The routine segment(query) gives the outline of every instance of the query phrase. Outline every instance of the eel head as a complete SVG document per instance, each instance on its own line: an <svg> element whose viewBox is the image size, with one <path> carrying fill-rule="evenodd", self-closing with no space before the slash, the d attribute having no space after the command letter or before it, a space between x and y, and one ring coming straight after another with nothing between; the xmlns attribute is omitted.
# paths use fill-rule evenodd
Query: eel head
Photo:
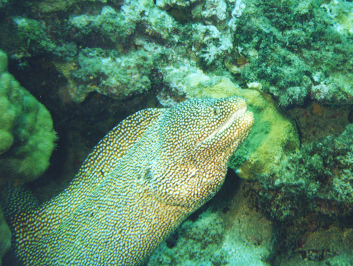
<svg viewBox="0 0 353 266"><path fill-rule="evenodd" d="M164 115L160 129L159 147L160 152L158 161L154 170L155 181L152 186L158 199L170 205L184 206L195 210L211 198L220 188L223 183L227 169L227 163L230 156L248 135L254 122L254 117L252 112L246 110L247 106L245 100L239 97L234 96L222 99L197 99L181 103L169 109Z"/></svg>

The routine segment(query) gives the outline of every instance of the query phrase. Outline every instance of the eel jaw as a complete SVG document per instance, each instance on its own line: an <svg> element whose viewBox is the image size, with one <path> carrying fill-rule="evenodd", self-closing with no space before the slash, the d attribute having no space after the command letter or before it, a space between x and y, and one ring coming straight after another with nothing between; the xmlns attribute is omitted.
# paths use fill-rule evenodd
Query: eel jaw
<svg viewBox="0 0 353 266"><path fill-rule="evenodd" d="M205 142L208 140L212 138L216 135L222 132L231 126L233 123L234 122L240 118L246 113L247 107L246 105L242 107L234 112L222 125L215 130L205 139L201 142Z"/></svg>
<svg viewBox="0 0 353 266"><path fill-rule="evenodd" d="M244 105L240 107L236 110L226 119L224 123L217 128L207 137L196 145L193 156L195 161L214 160L220 162L226 162L229 158L232 153L239 147L249 134L254 122L254 116L252 112L247 110L247 106L244 100Z"/></svg>

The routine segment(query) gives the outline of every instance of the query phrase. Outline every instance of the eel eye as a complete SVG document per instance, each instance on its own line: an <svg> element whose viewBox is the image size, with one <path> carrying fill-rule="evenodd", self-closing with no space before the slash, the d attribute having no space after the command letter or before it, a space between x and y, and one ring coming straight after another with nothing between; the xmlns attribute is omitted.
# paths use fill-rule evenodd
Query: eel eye
<svg viewBox="0 0 353 266"><path fill-rule="evenodd" d="M220 113L220 109L218 107L214 107L213 111L214 115L218 115Z"/></svg>

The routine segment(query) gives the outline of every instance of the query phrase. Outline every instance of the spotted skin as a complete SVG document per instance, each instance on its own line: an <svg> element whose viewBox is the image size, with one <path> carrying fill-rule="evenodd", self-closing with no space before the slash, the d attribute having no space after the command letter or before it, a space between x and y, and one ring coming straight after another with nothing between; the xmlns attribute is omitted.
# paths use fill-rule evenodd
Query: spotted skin
<svg viewBox="0 0 353 266"><path fill-rule="evenodd" d="M237 96L223 99L197 99L180 103L169 109L147 109L136 113L124 120L101 140L86 160L68 188L61 194L36 210L18 215L14 218L13 223L16 255L27 265L141 265L160 242L166 239L184 219L211 198L221 188L227 169L227 162L230 156L247 136L254 122L253 113L246 111L246 102Z"/></svg>

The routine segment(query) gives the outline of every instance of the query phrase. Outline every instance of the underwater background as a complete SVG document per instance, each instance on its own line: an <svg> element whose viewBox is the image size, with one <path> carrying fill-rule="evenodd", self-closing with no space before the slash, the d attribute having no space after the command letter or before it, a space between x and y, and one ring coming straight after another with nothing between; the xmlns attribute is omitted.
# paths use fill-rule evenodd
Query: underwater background
<svg viewBox="0 0 353 266"><path fill-rule="evenodd" d="M12 238L4 217L14 216L15 209L27 209L49 200L65 189L97 142L125 117L145 108L168 108L184 100L202 97L220 98L235 95L244 97L255 116L254 127L245 142L230 159L228 175L222 188L215 197L194 213L151 255L146 265L353 265L353 2L340 0L267 0L155 0L129 1L89 0L0 0L0 196L5 212L0 211L0 256L3 265L21 265L9 250ZM19 200L5 201L9 186L16 189ZM29 196L24 191L29 189L36 197Z"/></svg>

